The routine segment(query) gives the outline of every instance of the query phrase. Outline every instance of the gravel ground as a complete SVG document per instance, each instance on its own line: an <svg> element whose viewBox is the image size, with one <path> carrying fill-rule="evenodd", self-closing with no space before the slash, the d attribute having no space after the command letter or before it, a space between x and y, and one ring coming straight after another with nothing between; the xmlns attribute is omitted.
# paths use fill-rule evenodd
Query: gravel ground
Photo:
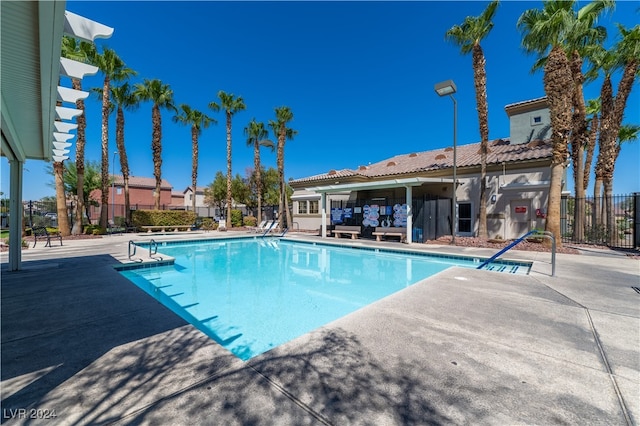
<svg viewBox="0 0 640 426"><path fill-rule="evenodd" d="M503 241L491 239L492 240L483 239L475 237L456 237L455 246L466 247L491 248L498 250L507 246L513 240L503 240ZM524 240L511 249L516 250L542 252L551 252L551 246L540 242L535 242ZM429 240L424 244L450 244L451 240L451 236L444 236L446 237L441 237L436 240ZM557 247L556 253L579 254L578 249L562 246L564 247ZM602 248L608 249L605 247L597 247Z"/></svg>
<svg viewBox="0 0 640 426"><path fill-rule="evenodd" d="M507 246L513 240L503 240L505 241L481 239L474 237L456 237L456 241L455 246L466 247L491 248L498 250ZM556 253L575 254L580 254L579 248L586 248L604 250L613 250L606 246L583 244L569 244L565 243L562 247L558 247ZM540 252L551 252L551 247L543 243L524 240L520 243L512 248L514 250L533 251ZM631 249L614 250L622 252L628 257L640 260L640 251ZM451 236L448 236L433 240L428 241L424 244L450 244L451 240Z"/></svg>

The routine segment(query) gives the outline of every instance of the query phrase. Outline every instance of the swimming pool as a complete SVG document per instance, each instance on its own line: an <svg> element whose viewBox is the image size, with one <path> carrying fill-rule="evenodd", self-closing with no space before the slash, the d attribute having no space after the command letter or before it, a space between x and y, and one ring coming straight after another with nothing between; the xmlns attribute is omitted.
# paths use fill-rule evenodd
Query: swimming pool
<svg viewBox="0 0 640 426"><path fill-rule="evenodd" d="M176 258L173 265L121 270L121 274L241 359L247 360L452 266L478 267L480 259L425 256L406 252L394 252L375 249L365 250L322 244L298 242L276 239L243 238L189 242L162 243L159 249L160 253Z"/></svg>

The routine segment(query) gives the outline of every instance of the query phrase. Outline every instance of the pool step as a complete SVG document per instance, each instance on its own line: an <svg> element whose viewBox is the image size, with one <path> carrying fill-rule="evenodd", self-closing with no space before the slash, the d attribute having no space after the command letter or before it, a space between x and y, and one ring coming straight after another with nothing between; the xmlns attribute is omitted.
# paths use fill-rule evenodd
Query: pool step
<svg viewBox="0 0 640 426"><path fill-rule="evenodd" d="M520 266L518 265L491 264L489 264L483 269L488 271L497 272L515 274L519 273ZM527 272L522 272L521 270L520 274L527 274Z"/></svg>

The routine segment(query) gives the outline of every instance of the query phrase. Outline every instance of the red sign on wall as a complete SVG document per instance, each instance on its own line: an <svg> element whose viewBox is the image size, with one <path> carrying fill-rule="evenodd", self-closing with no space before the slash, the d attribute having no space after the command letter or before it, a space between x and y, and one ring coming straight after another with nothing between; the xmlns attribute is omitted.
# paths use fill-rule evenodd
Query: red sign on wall
<svg viewBox="0 0 640 426"><path fill-rule="evenodd" d="M515 213L526 213L527 209L527 207L525 206L516 206L515 209Z"/></svg>

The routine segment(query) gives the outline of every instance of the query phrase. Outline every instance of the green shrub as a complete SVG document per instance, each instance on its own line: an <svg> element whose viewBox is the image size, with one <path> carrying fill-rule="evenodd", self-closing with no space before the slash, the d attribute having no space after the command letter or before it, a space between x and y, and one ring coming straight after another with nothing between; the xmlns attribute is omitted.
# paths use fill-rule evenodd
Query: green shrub
<svg viewBox="0 0 640 426"><path fill-rule="evenodd" d="M240 210L234 209L232 210L231 211L231 226L234 227L241 227L243 224L243 220L242 211Z"/></svg>
<svg viewBox="0 0 640 426"><path fill-rule="evenodd" d="M217 221L216 223L212 218L201 218L200 221L200 225L201 229L208 230L213 230L217 229L218 225Z"/></svg>
<svg viewBox="0 0 640 426"><path fill-rule="evenodd" d="M143 226L165 226L169 227L179 225L187 225L194 224L197 216L195 212L179 210L136 210L132 212L132 219L133 225L139 228Z"/></svg>
<svg viewBox="0 0 640 426"><path fill-rule="evenodd" d="M100 226L98 225L85 225L83 231L84 235L103 235L99 232L100 230Z"/></svg>
<svg viewBox="0 0 640 426"><path fill-rule="evenodd" d="M257 218L256 218L252 216L245 216L243 222L245 226L254 227L257 225Z"/></svg>

